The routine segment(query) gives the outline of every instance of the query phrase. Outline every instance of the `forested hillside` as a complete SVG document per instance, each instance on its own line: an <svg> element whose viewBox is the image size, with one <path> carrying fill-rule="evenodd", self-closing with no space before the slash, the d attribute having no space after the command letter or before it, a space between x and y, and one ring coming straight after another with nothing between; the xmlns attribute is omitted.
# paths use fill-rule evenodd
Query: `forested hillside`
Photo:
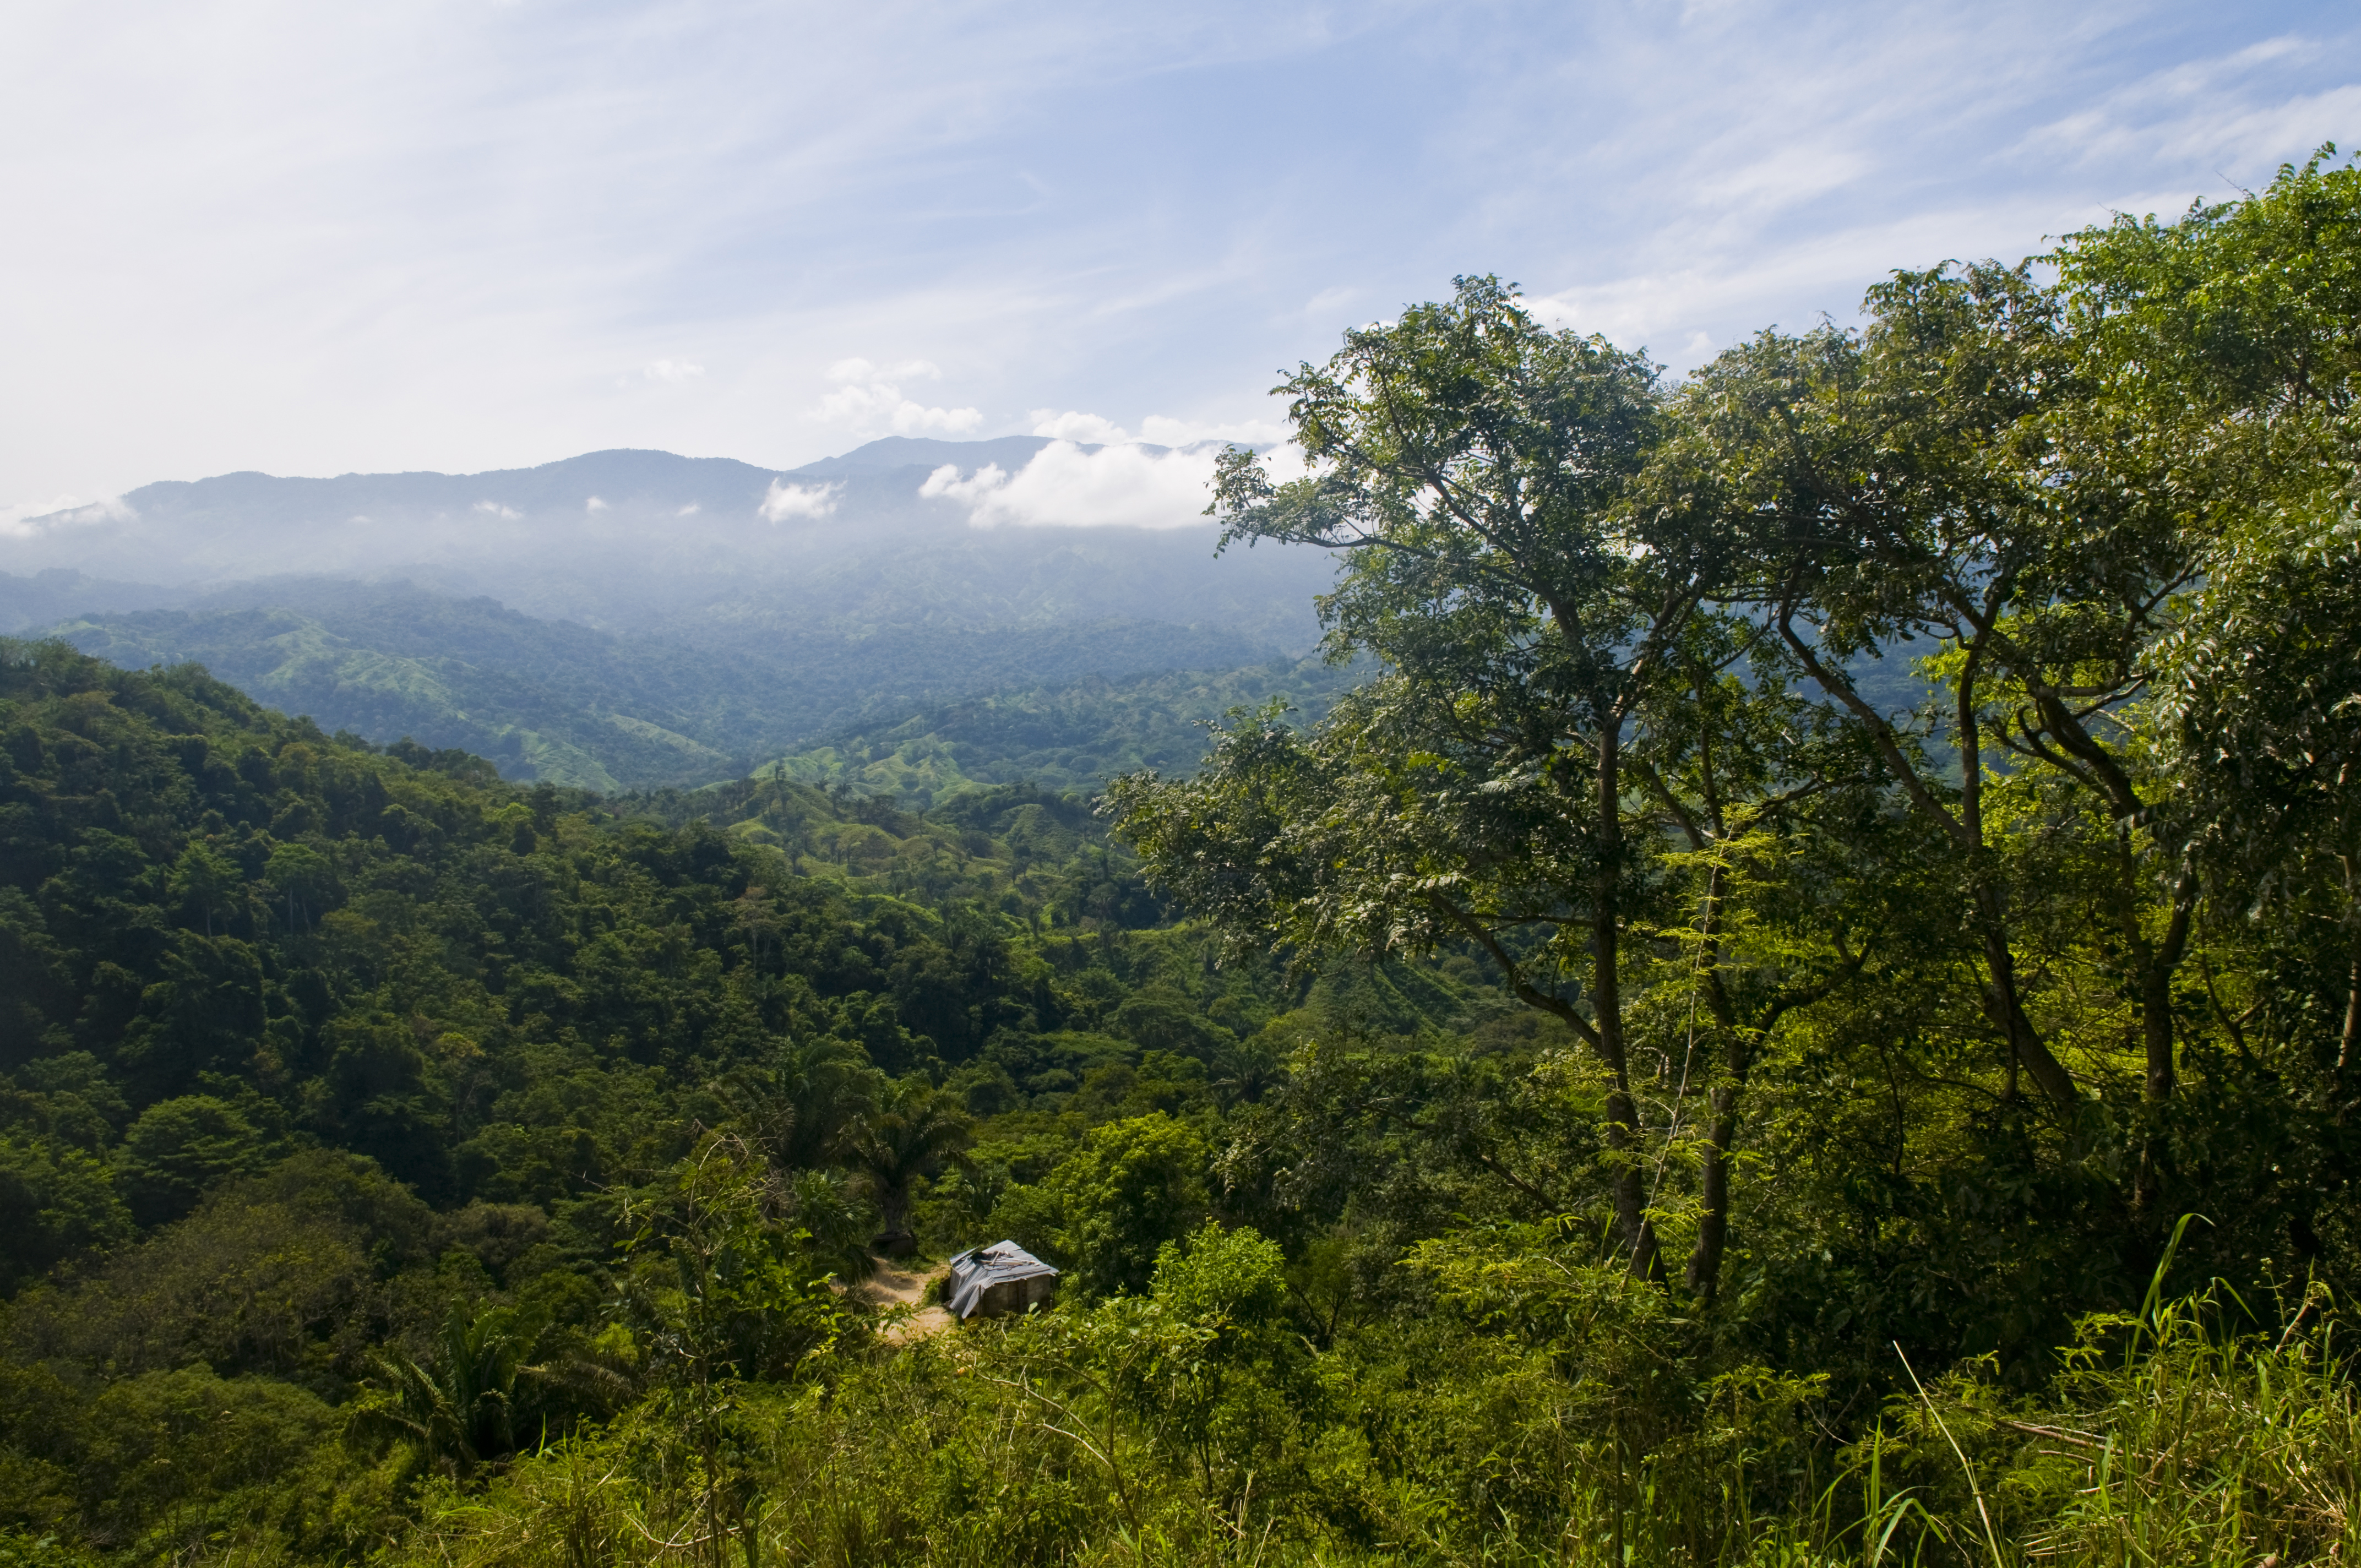
<svg viewBox="0 0 2361 1568"><path fill-rule="evenodd" d="M2354 522L2361 172L2313 164L2237 203L2070 236L2044 271L1985 264L1895 274L1857 329L1763 334L1675 385L1641 355L1540 323L1491 277L1359 331L1285 383L1309 475L1281 483L1252 451L1224 456L1214 499L1225 534L1336 552L1326 668L1139 685L1176 714L1242 696L1186 766L1122 772L1095 800L1009 773L1164 762L1176 740L1096 689L950 708L727 784L612 796L511 783L467 752L323 734L188 666L126 672L54 642L0 646L0 1563L1552 1563L1666 1564L2343 1563L2361 1551L2361 1429L2346 1302L2360 1281L2361 533ZM1062 1271L1049 1309L958 1326L894 1303L872 1271L1006 1237Z"/></svg>
<svg viewBox="0 0 2361 1568"><path fill-rule="evenodd" d="M199 608L85 616L47 626L43 631L127 668L192 662L273 707L387 743L402 738L486 756L506 778L603 791L697 784L742 775L759 762L854 722L903 721L914 707L994 690L1175 669L1220 669L1264 657L1269 650L1230 630L1134 620L1026 625L904 621L851 631L820 620L755 627L683 617L678 637L622 636L576 623L531 618L486 598L455 598L410 585L294 579L209 594Z"/></svg>
<svg viewBox="0 0 2361 1568"><path fill-rule="evenodd" d="M1020 786L961 794L929 817L774 780L653 802L625 816L582 794L505 786L483 760L405 743L385 751L266 711L192 666L125 673L54 644L0 644L5 883L0 885L1 1286L9 1291L0 1508L14 1524L134 1553L176 1555L223 1530L307 1552L356 1553L401 1523L409 1477L465 1475L630 1405L646 1356L613 1309L633 1269L636 1202L680 1179L691 1157L729 1158L760 1245L787 1249L781 1344L800 1353L866 1331L811 1279L862 1274L881 1205L918 1196L917 1221L939 1247L986 1223L1056 1224L1037 1184L1102 1124L1197 1160L1221 1112L1267 1087L1306 1006L1394 1032L1492 1018L1506 1006L1475 971L1292 980L1269 965L1214 970L1079 800ZM500 1410L391 1413L339 1438L377 1398L450 1402L454 1356L504 1355ZM1113 1244L1136 1259L1204 1210L1202 1170L1186 1169L1163 1230L1130 1230ZM946 1187L936 1177L981 1116L985 1135ZM894 1164L897 1130L933 1118L906 1166Z"/></svg>
<svg viewBox="0 0 2361 1568"><path fill-rule="evenodd" d="M921 712L897 722L846 729L764 764L757 773L929 804L961 788L1016 782L1093 793L1117 774L1147 770L1176 774L1192 771L1206 752L1209 729L1234 707L1258 708L1278 701L1305 724L1322 718L1338 695L1358 684L1368 670L1314 658L1213 671L1183 670L1001 691Z"/></svg>

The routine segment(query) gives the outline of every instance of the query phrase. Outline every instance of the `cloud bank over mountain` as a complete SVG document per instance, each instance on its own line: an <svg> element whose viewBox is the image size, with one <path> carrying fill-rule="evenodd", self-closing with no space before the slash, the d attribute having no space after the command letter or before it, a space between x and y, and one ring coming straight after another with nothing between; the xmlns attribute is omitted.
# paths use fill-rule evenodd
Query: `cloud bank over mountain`
<svg viewBox="0 0 2361 1568"><path fill-rule="evenodd" d="M628 449L482 474L361 474L307 479L244 473L143 486L110 501L50 511L0 533L0 633L60 633L83 649L131 665L196 660L258 698L385 743L405 736L490 756L508 774L609 789L726 778L840 724L899 721L919 707L1003 690L1179 670L1224 670L1307 653L1320 634L1312 600L1334 577L1325 552L1268 548L1214 555L1217 528L1200 514L1216 445L1102 444L1024 434L980 442L890 436L795 470Z"/></svg>
<svg viewBox="0 0 2361 1568"><path fill-rule="evenodd" d="M1302 652L1318 635L1310 602L1333 576L1333 562L1321 551L1256 550L1214 556L1215 527L1202 513L1216 444L1084 444L1042 434L972 442L889 436L795 470L642 451L605 451L534 467L471 474L361 474L313 479L244 473L143 486L118 498L24 519L0 534L0 572L19 580L55 572L105 585L105 606L122 608L126 589L145 587L158 608L258 579L294 577L412 581L446 592L486 595L520 610L648 634L713 620L803 629L928 623L974 627L1087 623L1110 618L1220 627L1268 652ZM70 590L55 583L34 598L56 616L80 612Z"/></svg>
<svg viewBox="0 0 2361 1568"><path fill-rule="evenodd" d="M976 526L1189 528L1201 525L1213 462L1213 443L1176 449L1135 443L1090 446L1062 439L1050 441L1012 473L993 463L968 474L950 463L936 467L921 487L921 496L960 503Z"/></svg>

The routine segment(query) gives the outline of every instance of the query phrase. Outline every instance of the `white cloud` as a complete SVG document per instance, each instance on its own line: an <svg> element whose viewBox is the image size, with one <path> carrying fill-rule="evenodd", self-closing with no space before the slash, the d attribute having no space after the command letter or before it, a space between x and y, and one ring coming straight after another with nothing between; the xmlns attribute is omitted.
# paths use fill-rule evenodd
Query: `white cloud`
<svg viewBox="0 0 2361 1568"><path fill-rule="evenodd" d="M701 511L701 503L691 502L677 509L675 516L686 517L695 515Z"/></svg>
<svg viewBox="0 0 2361 1568"><path fill-rule="evenodd" d="M40 501L26 502L0 508L0 537L25 538L110 521L128 521L136 516L134 510L117 498L104 498L92 503L82 504L77 496L67 494Z"/></svg>
<svg viewBox="0 0 2361 1568"><path fill-rule="evenodd" d="M645 379L673 385L683 385L705 376L705 367L693 363L661 358L643 367L642 374Z"/></svg>
<svg viewBox="0 0 2361 1568"><path fill-rule="evenodd" d="M508 520L515 520L523 515L517 510L498 502L487 499L475 503L473 510L478 512Z"/></svg>
<svg viewBox="0 0 2361 1568"><path fill-rule="evenodd" d="M1210 449L1157 453L1136 444L1105 445L1091 451L1062 438L1041 450L1013 475L992 464L965 477L955 466L946 465L932 472L918 492L924 497L950 500L967 507L971 522L978 527L1013 526L1174 528L1202 523L1214 463Z"/></svg>
<svg viewBox="0 0 2361 1568"><path fill-rule="evenodd" d="M600 498L595 495L588 498L586 503L586 513L595 513L609 510L609 504Z"/></svg>
<svg viewBox="0 0 2361 1568"><path fill-rule="evenodd" d="M2258 104L2189 80L2197 74L2184 70L2110 96L2097 107L2068 115L2029 136L2026 147L2068 151L2083 163L2122 160L2140 151L2157 152L2186 163L2212 163L2257 173L2275 157L2293 157L2334 138L2349 138L2361 108L2361 86L2347 84ZM2210 193L2216 201L2232 193L2219 189Z"/></svg>
<svg viewBox="0 0 2361 1568"><path fill-rule="evenodd" d="M840 485L830 483L807 487L773 478L758 513L772 523L781 522L792 517L824 518L835 510Z"/></svg>
<svg viewBox="0 0 2361 1568"><path fill-rule="evenodd" d="M1830 230L1753 255L1703 255L1688 262L1524 299L1526 307L1545 325L1599 334L1624 348L1646 349L1676 371L1689 369L1724 345L1761 326L1806 331L1824 309L1841 320L1858 305L1866 278L1847 283L1846 273L1865 254L1926 264L1949 257L2021 256L2037 248L2037 236L2105 220L2109 208L2104 203L2062 212L2036 195ZM2169 195L2125 201L2125 206L2150 210L2177 204ZM1811 309L1795 305L1817 298Z"/></svg>
<svg viewBox="0 0 2361 1568"><path fill-rule="evenodd" d="M972 407L955 409L926 407L906 400L895 407L891 422L895 434L910 435L936 432L961 433L974 431L983 422L980 411Z"/></svg>
<svg viewBox="0 0 2361 1568"><path fill-rule="evenodd" d="M915 360L883 368L858 357L840 360L829 367L828 377L840 386L822 398L818 410L820 419L859 433L874 434L888 431L895 434L963 433L976 430L983 418L979 409L930 407L904 396L899 382L916 376L939 380L942 372L929 361Z"/></svg>
<svg viewBox="0 0 2361 1568"><path fill-rule="evenodd" d="M1031 433L1060 440L1099 444L1126 443L1133 439L1126 430L1099 415L1072 411L1060 413L1049 409L1033 410Z"/></svg>
<svg viewBox="0 0 2361 1568"><path fill-rule="evenodd" d="M1498 270L1667 356L1852 307L1888 266L2032 250L2087 210L2229 194L2361 122L2355 17L2328 0L2246 7L2180 0L1950 5L1745 0L1570 5L1513 0L1473 27L1454 8L1406 4L1083 7L539 6L445 1L353 10L221 0L146 9L129 31L60 0L32 0L0 55L0 212L38 214L43 242L0 254L0 293L42 304L14 318L0 398L0 466L21 497L111 494L167 475L494 469L577 448L653 447L752 455L781 469L873 433L999 433L1033 403L1124 409L1135 434L1148 407L1246 408L1278 367L1326 356L1339 326L1444 293L1455 270ZM1272 171L1262 122L1202 106L1264 95L1277 71L1302 104L1356 105L1373 79L1421 81L1389 107L1398 137L1317 138ZM826 380L829 362L855 346L885 356ZM781 92L779 60L827 59ZM649 367L726 366L673 381Z"/></svg>
<svg viewBox="0 0 2361 1568"><path fill-rule="evenodd" d="M963 478L958 465L945 464L933 470L920 487L920 497L929 499L949 499L973 506L1005 488L1010 476L996 464L987 464L972 477Z"/></svg>

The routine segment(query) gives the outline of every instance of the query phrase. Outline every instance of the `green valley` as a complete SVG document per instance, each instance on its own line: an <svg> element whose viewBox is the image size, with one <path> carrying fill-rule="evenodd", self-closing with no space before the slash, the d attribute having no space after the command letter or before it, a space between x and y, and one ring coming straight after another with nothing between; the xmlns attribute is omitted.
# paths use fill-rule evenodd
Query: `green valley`
<svg viewBox="0 0 2361 1568"><path fill-rule="evenodd" d="M369 585L329 581L265 585L247 591L255 608L139 611L82 617L48 629L85 651L131 667L195 662L258 699L383 743L408 737L435 748L459 747L491 759L507 777L598 790L692 785L741 775L767 757L855 721L903 720L912 707L1007 687L1174 667L1235 665L1264 651L1229 632L1134 621L1028 626L896 625L849 634L820 629L749 631L708 627L704 647L531 618L483 598L457 599L404 584Z"/></svg>

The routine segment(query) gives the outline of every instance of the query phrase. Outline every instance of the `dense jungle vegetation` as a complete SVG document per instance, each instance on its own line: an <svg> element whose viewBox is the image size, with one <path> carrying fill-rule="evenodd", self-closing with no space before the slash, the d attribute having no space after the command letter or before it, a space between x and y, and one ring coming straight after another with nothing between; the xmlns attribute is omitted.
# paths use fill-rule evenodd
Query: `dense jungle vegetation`
<svg viewBox="0 0 2361 1568"><path fill-rule="evenodd" d="M1896 273L1855 328L1763 334L1675 384L1639 354L1540 325L1491 278L1366 330L1285 382L1309 477L1279 483L1253 452L1224 459L1213 500L1228 535L1337 549L1329 647L1366 676L1318 715L1237 710L1185 775L1126 774L1097 799L1010 783L907 800L778 776L620 799L510 784L468 753L368 743L263 709L192 665L128 673L53 642L0 648L0 1563L2285 1563L2352 1560L2361 1450L2345 1306L2360 1271L2361 545L2353 514L2361 360L2361 174L2319 160L2241 202L2076 234L2042 263ZM934 1332L861 1286L879 1257L1007 1237L1065 1271L1051 1310Z"/></svg>

